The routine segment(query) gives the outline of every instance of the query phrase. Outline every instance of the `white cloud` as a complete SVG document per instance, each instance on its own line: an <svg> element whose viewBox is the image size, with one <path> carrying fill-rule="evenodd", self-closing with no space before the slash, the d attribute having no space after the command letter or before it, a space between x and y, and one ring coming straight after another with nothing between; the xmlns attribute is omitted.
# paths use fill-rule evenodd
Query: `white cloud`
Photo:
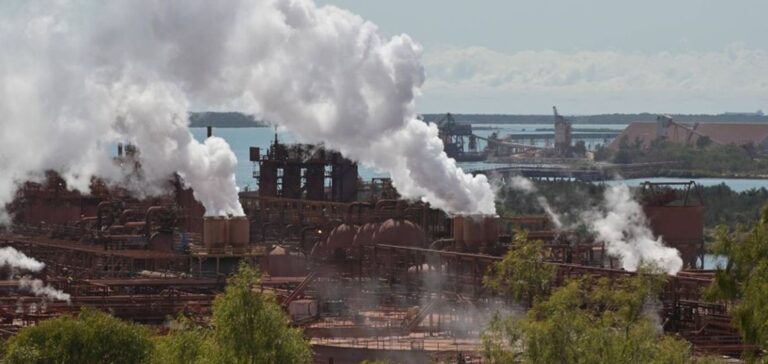
<svg viewBox="0 0 768 364"><path fill-rule="evenodd" d="M720 51L706 52L665 52L651 53L608 51L579 51L569 52L545 50L504 53L481 47L458 48L450 47L427 49L424 56L428 77L424 87L424 106L431 108L447 105L468 109L459 111L490 112L537 112L539 107L559 102L571 106L571 113L656 111L681 112L719 112L729 110L753 111L760 107L768 107L768 51L760 49L749 49L737 44Z"/></svg>

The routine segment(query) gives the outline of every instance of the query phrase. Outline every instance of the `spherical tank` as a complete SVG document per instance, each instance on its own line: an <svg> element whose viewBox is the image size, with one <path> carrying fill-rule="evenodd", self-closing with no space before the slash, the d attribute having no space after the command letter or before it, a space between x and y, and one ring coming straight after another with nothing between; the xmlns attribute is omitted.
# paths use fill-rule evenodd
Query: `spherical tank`
<svg viewBox="0 0 768 364"><path fill-rule="evenodd" d="M329 251L332 251L338 248L348 249L353 247L354 239L359 229L356 225L342 224L332 230L329 235L326 241L326 246Z"/></svg>
<svg viewBox="0 0 768 364"><path fill-rule="evenodd" d="M415 224L407 220L399 219L389 219L382 223L374 234L373 239L374 244L384 244L405 246L422 247L425 245L425 235L422 229Z"/></svg>
<svg viewBox="0 0 768 364"><path fill-rule="evenodd" d="M373 237L375 233L378 229L379 225L375 223L366 223L361 227L355 235L353 243L355 246L359 246L372 245L373 243Z"/></svg>
<svg viewBox="0 0 768 364"><path fill-rule="evenodd" d="M236 216L229 219L228 223L229 233L229 242L232 246L237 247L243 247L247 246L250 242L250 222L246 216Z"/></svg>

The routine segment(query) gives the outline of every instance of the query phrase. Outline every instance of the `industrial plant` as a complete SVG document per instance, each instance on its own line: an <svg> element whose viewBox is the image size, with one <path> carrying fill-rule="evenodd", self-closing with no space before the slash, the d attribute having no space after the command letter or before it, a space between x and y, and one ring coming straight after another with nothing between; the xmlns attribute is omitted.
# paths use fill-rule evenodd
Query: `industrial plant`
<svg viewBox="0 0 768 364"><path fill-rule="evenodd" d="M168 181L166 195L142 199L93 179L90 194L71 191L57 174L50 172L42 183L23 183L10 207L14 220L0 235L4 247L11 247L46 264L39 276L49 285L69 295L69 301L47 301L21 289L13 279L4 283L2 335L7 336L28 325L87 306L105 310L122 319L157 325L178 314L204 317L210 314L214 296L224 288L227 276L244 259L262 271L261 289L274 295L295 326L302 328L311 343L316 363L343 363L374 359L413 362L461 358L467 362L481 362L479 333L499 306L515 307L508 298L483 286L483 277L514 245L515 235L527 230L527 237L545 242L548 263L556 269L556 284L583 275L618 277L637 274L623 269L619 258L608 253L605 243L592 238L578 239L566 229L556 228L546 215L503 217L450 215L425 203L402 199L389 179L361 180L355 163L318 145L284 144L276 139L267 150L251 147L250 155L259 189L239 193L245 216L205 216L205 209L178 179ZM731 322L727 307L702 300L702 289L712 282L713 272L700 269L703 256L703 214L705 207L694 183L670 184L645 183L640 191L642 206L655 236L664 236L667 245L680 251L684 267L665 284L660 309L664 330L685 337L697 351L737 356L748 348ZM116 161L134 166L135 147L121 145Z"/></svg>
<svg viewBox="0 0 768 364"><path fill-rule="evenodd" d="M765 5L671 3L584 7L582 3L497 2L480 6L466 2L363 2L334 0L154 1L0 1L0 310L0 364L290 364L727 363L768 359L768 116L758 113L720 112L765 107L768 54L758 34ZM748 8L750 17L733 15Z"/></svg>

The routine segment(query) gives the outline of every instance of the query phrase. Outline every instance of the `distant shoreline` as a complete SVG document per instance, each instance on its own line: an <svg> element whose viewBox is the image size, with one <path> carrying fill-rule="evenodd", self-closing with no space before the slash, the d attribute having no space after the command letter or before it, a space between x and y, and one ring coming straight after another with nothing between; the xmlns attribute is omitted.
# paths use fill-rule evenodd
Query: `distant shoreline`
<svg viewBox="0 0 768 364"><path fill-rule="evenodd" d="M268 127L269 125L262 121L257 120L251 115L235 112L192 112L189 117L190 125L188 126L195 128L202 128L210 126L216 128L239 128L262 127Z"/></svg>
<svg viewBox="0 0 768 364"><path fill-rule="evenodd" d="M270 127L269 123L255 119L252 115L248 115L236 112L196 112L190 114L190 126L195 128L211 126L215 128L233 128ZM552 125L554 121L553 115L503 114L452 114L457 122L477 124L541 124ZM575 124L587 124L591 125L608 124L614 124L627 125L632 122L639 121L655 121L658 114L644 113L634 114L608 114L565 116ZM671 114L672 118L677 121L691 123L695 122L746 123L768 123L768 115L732 114L709 115L705 114ZM443 118L446 114L423 114L424 121L435 122Z"/></svg>
<svg viewBox="0 0 768 364"><path fill-rule="evenodd" d="M496 114L452 114L455 120L459 122L490 124L553 124L554 120L553 115ZM643 113L634 113L632 114L607 114L564 116L575 124L627 124L638 121L655 121L659 114ZM746 114L722 114L718 115L704 114L670 114L673 119L680 122L699 122L768 123L768 115ZM443 118L446 114L423 114L424 121L435 122Z"/></svg>

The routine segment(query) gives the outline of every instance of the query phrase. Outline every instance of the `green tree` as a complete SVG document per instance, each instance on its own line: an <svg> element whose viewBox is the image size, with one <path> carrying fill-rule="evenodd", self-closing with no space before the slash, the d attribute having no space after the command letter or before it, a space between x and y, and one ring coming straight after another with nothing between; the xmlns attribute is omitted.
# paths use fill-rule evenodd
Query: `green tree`
<svg viewBox="0 0 768 364"><path fill-rule="evenodd" d="M633 162L633 157L638 151L633 149L629 142L628 137L625 135L619 140L618 149L613 157L613 162L620 164L628 164Z"/></svg>
<svg viewBox="0 0 768 364"><path fill-rule="evenodd" d="M155 338L155 348L152 358L151 364L167 364L216 363L217 349L210 329L195 325L183 317L178 319L174 323L174 327L168 335Z"/></svg>
<svg viewBox="0 0 768 364"><path fill-rule="evenodd" d="M228 363L254 364L259 363L308 363L312 359L309 346L300 330L288 327L288 318L272 297L253 291L252 287L258 283L259 277L256 271L243 262L240 266L238 273L229 280L225 294L216 298L214 305L214 335L217 347L222 351L221 358L228 358Z"/></svg>
<svg viewBox="0 0 768 364"><path fill-rule="evenodd" d="M704 149L711 145L712 143L712 139L708 136L700 136L696 141L696 147L700 149Z"/></svg>
<svg viewBox="0 0 768 364"><path fill-rule="evenodd" d="M288 318L272 297L253 290L259 281L258 272L243 262L235 275L230 278L224 294L216 298L213 309L212 329L197 327L182 319L177 322L179 327L171 332L167 337L157 340L154 364L207 363L248 364L273 363L309 363L311 359L311 351L300 330L288 326Z"/></svg>
<svg viewBox="0 0 768 364"><path fill-rule="evenodd" d="M586 144L584 140L579 140L574 144L573 149L573 153L577 156L583 157L587 152Z"/></svg>
<svg viewBox="0 0 768 364"><path fill-rule="evenodd" d="M750 228L737 228L734 232L730 232L725 226L721 226L716 233L715 243L711 249L714 254L727 256L727 262L724 267L718 269L715 275L715 279L706 292L706 297L711 299L729 301L733 306L731 312L734 323L738 328L746 341L758 345L764 349L768 347L768 282L768 204L762 208L761 218Z"/></svg>
<svg viewBox="0 0 768 364"><path fill-rule="evenodd" d="M513 247L507 253L500 262L494 264L488 276L484 277L484 285L510 295L519 302L525 301L528 307L532 307L535 301L549 294L554 273L554 267L546 262L546 253L541 240L528 240L526 231L518 231L515 235Z"/></svg>
<svg viewBox="0 0 768 364"><path fill-rule="evenodd" d="M4 363L13 364L78 363L100 363L129 364L146 362L152 352L152 344L149 331L145 328L135 324L122 321L102 312L92 309L83 309L78 315L72 316L67 315L47 320L22 330L6 342Z"/></svg>
<svg viewBox="0 0 768 364"><path fill-rule="evenodd" d="M685 341L661 334L657 322L656 313L647 308L657 295L664 281L662 275L652 274L639 274L635 277L614 279L586 277L572 281L555 291L547 299L539 301L521 319L512 316L495 318L482 336L485 357L492 363L522 362L527 363L688 363L694 361L689 345Z"/></svg>

